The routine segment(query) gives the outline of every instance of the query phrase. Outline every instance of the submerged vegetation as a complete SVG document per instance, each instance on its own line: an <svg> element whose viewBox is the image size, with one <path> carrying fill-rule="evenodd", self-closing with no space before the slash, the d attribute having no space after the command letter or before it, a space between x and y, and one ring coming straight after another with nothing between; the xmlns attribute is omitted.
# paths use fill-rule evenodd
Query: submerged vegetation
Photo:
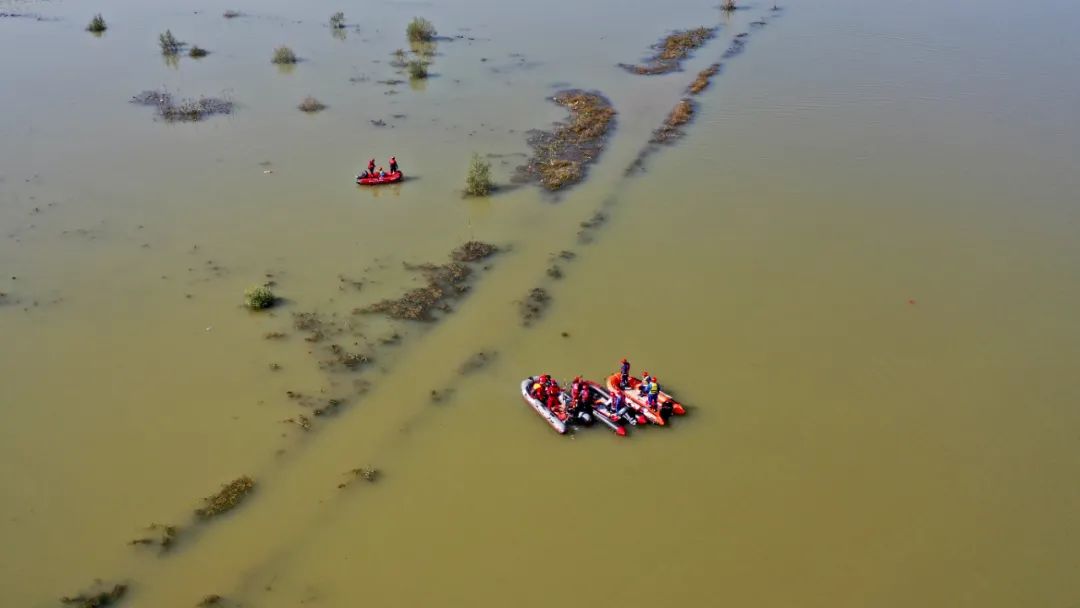
<svg viewBox="0 0 1080 608"><path fill-rule="evenodd" d="M551 301L551 297L546 290L541 287L537 287L530 290L525 299L520 302L520 314L523 325L528 326L534 321L541 317Z"/></svg>
<svg viewBox="0 0 1080 608"><path fill-rule="evenodd" d="M464 295L468 290L468 279L472 273L472 268L463 263L478 261L491 255L498 250L495 246L477 241L471 241L452 251L450 256L454 261L442 265L424 264L414 266L406 265L407 269L420 271L426 279L426 285L410 290L396 299L385 299L364 308L358 308L353 312L366 314L379 313L398 320L435 321L435 312L451 312L450 303Z"/></svg>
<svg viewBox="0 0 1080 608"><path fill-rule="evenodd" d="M493 188L493 184L490 177L491 164L483 160L478 154L474 153L471 160L466 178L466 183L465 194L472 196L485 196L489 194Z"/></svg>
<svg viewBox="0 0 1080 608"><path fill-rule="evenodd" d="M298 62L298 58L292 50L293 49L283 45L275 48L272 58L272 63L280 65L290 65Z"/></svg>
<svg viewBox="0 0 1080 608"><path fill-rule="evenodd" d="M61 598L61 603L75 605L79 608L103 608L114 604L120 600L126 593L128 588L126 584L115 584L111 588L103 590L86 592L73 596L65 596Z"/></svg>
<svg viewBox="0 0 1080 608"><path fill-rule="evenodd" d="M197 99L187 99L176 102L167 90L146 90L132 98L131 102L140 105L154 106L157 110L160 117L169 122L193 122L217 114L230 114L234 107L233 101L214 97L201 97Z"/></svg>
<svg viewBox="0 0 1080 608"><path fill-rule="evenodd" d="M176 39L170 30L167 29L165 32L159 35L159 44L162 54L166 56L174 56L179 53L183 45L183 43Z"/></svg>
<svg viewBox="0 0 1080 608"><path fill-rule="evenodd" d="M568 108L571 115L569 122L557 123L552 131L530 131L529 143L535 153L525 164L518 168L518 181L537 180L544 188L553 191L578 182L584 177L586 166L595 161L603 149L608 134L613 124L616 113L610 102L601 93L576 90L567 90L554 95L553 101Z"/></svg>
<svg viewBox="0 0 1080 608"><path fill-rule="evenodd" d="M345 28L345 17L344 13L339 11L331 16L329 21L331 29L341 29Z"/></svg>
<svg viewBox="0 0 1080 608"><path fill-rule="evenodd" d="M223 12L223 17L227 19L231 19L236 18L242 16L242 14L240 11L232 10L227 10Z"/></svg>
<svg viewBox="0 0 1080 608"><path fill-rule="evenodd" d="M408 25L406 31L408 40L412 42L429 42L433 40L437 34L437 32L433 24L425 18L419 17L415 17Z"/></svg>
<svg viewBox="0 0 1080 608"><path fill-rule="evenodd" d="M702 46L715 35L717 28L698 27L693 29L676 31L670 34L654 45L655 54L647 59L644 64L619 64L625 69L635 74L648 75L664 74L681 69L681 63L694 50Z"/></svg>
<svg viewBox="0 0 1080 608"><path fill-rule="evenodd" d="M157 533L157 538L151 537L142 537L131 540L128 544L133 545L158 545L162 551L167 551L175 542L179 534L179 527L172 525L154 523L147 527L148 531Z"/></svg>
<svg viewBox="0 0 1080 608"><path fill-rule="evenodd" d="M681 127L687 123L692 119L695 109L694 103L689 99L684 98L678 102L669 114L662 125L654 131L650 141L653 143L669 143L675 139L681 137L684 133Z"/></svg>
<svg viewBox="0 0 1080 608"><path fill-rule="evenodd" d="M317 99L312 96L306 96L298 106L301 111L308 113L313 113L318 112L326 108L327 106Z"/></svg>
<svg viewBox="0 0 1080 608"><path fill-rule="evenodd" d="M468 241L450 253L453 260L461 262L475 262L486 258L498 252L498 248L491 244L479 241Z"/></svg>
<svg viewBox="0 0 1080 608"><path fill-rule="evenodd" d="M428 78L427 64L423 61L419 59L408 61L407 68L410 78L415 79L424 79Z"/></svg>
<svg viewBox="0 0 1080 608"><path fill-rule="evenodd" d="M107 24L100 13L94 16L87 26L86 30L93 33L104 33L107 29Z"/></svg>
<svg viewBox="0 0 1080 608"><path fill-rule="evenodd" d="M227 512L234 508L254 489L255 481L250 477L245 475L223 486L219 492L204 499L205 506L196 510L195 514L202 519L208 519Z"/></svg>
<svg viewBox="0 0 1080 608"><path fill-rule="evenodd" d="M277 299L271 290L265 286L258 286L246 290L244 294L244 303L246 307L252 310L260 310L272 307L275 303Z"/></svg>

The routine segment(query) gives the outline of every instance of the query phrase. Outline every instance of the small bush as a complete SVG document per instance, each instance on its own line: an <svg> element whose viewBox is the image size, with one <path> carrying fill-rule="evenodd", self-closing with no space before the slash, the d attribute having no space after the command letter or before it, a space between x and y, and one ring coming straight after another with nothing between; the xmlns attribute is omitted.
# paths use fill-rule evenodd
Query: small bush
<svg viewBox="0 0 1080 608"><path fill-rule="evenodd" d="M407 66L407 61L406 54L405 50L399 48L392 53L391 66L401 68Z"/></svg>
<svg viewBox="0 0 1080 608"><path fill-rule="evenodd" d="M413 60L408 62L407 69L411 78L416 79L426 79L428 76L427 66L422 60Z"/></svg>
<svg viewBox="0 0 1080 608"><path fill-rule="evenodd" d="M298 62L298 59L294 52L287 46L280 46L275 49L272 60L272 63L279 64L294 64Z"/></svg>
<svg viewBox="0 0 1080 608"><path fill-rule="evenodd" d="M424 42L431 41L437 35L437 31L431 22L421 17L415 17L407 27L407 39L413 42Z"/></svg>
<svg viewBox="0 0 1080 608"><path fill-rule="evenodd" d="M189 56L193 58L201 58L206 56L210 53L206 50L196 45L193 45L189 52Z"/></svg>
<svg viewBox="0 0 1080 608"><path fill-rule="evenodd" d="M729 12L736 10L737 8L735 0L723 0L721 7L722 10Z"/></svg>
<svg viewBox="0 0 1080 608"><path fill-rule="evenodd" d="M91 32L96 33L101 33L107 30L107 26L101 14L99 13L93 17L86 29Z"/></svg>
<svg viewBox="0 0 1080 608"><path fill-rule="evenodd" d="M159 44L163 55L169 56L173 56L179 53L182 43L176 39L169 29L165 32L159 35Z"/></svg>
<svg viewBox="0 0 1080 608"><path fill-rule="evenodd" d="M493 185L490 176L490 163L484 161L478 154L474 153L470 163L466 179L466 194L472 196L486 196L491 192Z"/></svg>
<svg viewBox="0 0 1080 608"><path fill-rule="evenodd" d="M331 28L336 29L341 29L345 28L345 18L344 13L340 11L331 16L330 20L330 24Z"/></svg>
<svg viewBox="0 0 1080 608"><path fill-rule="evenodd" d="M245 291L244 297L245 299L245 306L252 310L260 310L272 307L277 299L270 289L264 286L258 286Z"/></svg>
<svg viewBox="0 0 1080 608"><path fill-rule="evenodd" d="M320 111L326 108L326 105L317 99L311 96L307 96L300 104L298 107L300 110L308 113L312 113Z"/></svg>

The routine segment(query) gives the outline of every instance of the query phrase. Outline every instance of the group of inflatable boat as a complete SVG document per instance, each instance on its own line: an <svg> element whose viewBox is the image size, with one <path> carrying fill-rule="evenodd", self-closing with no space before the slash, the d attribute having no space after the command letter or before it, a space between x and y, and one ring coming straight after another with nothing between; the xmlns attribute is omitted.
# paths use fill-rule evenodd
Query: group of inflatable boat
<svg viewBox="0 0 1080 608"><path fill-rule="evenodd" d="M682 405L665 392L659 391L650 404L647 387L642 391L643 380L626 374L616 373L607 377L605 385L589 380L581 380L576 383L576 392L586 392L578 398L551 380L549 376L531 376L522 380L521 385L522 398L538 415L558 433L565 434L574 427L589 427L598 421L618 435L626 436L628 427L650 424L665 426L673 415L682 415L687 412Z"/></svg>

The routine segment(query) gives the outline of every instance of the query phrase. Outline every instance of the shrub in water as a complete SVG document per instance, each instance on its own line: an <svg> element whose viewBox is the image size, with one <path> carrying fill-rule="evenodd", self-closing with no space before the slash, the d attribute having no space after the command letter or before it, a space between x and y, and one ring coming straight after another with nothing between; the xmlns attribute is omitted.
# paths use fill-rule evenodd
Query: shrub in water
<svg viewBox="0 0 1080 608"><path fill-rule="evenodd" d="M189 52L189 56L193 58L201 58L206 56L210 53L206 50L196 45L193 45Z"/></svg>
<svg viewBox="0 0 1080 608"><path fill-rule="evenodd" d="M427 66L423 61L417 60L413 60L408 63L408 71L411 78L416 79L424 79L428 77Z"/></svg>
<svg viewBox="0 0 1080 608"><path fill-rule="evenodd" d="M415 17L407 27L407 36L409 41L416 42L423 42L430 41L436 36L437 32L431 22L421 17Z"/></svg>
<svg viewBox="0 0 1080 608"><path fill-rule="evenodd" d="M474 153L470 163L466 180L466 194L473 196L485 196L489 194L493 185L490 176L490 163L484 161L478 154Z"/></svg>
<svg viewBox="0 0 1080 608"><path fill-rule="evenodd" d="M721 6L722 10L730 12L736 10L737 7L734 0L724 0Z"/></svg>
<svg viewBox="0 0 1080 608"><path fill-rule="evenodd" d="M171 32L171 30L165 30L167 31L159 35L159 43L162 54L169 56L178 54L182 43L177 40Z"/></svg>
<svg viewBox="0 0 1080 608"><path fill-rule="evenodd" d="M288 46L280 46L275 49L272 60L272 63L279 64L293 64L297 63L298 59L294 52Z"/></svg>
<svg viewBox="0 0 1080 608"><path fill-rule="evenodd" d="M330 24L331 28L336 29L341 29L345 27L345 18L344 13L340 11L331 16L330 20Z"/></svg>
<svg viewBox="0 0 1080 608"><path fill-rule="evenodd" d="M95 15L89 24L86 29L91 32L95 33L99 33L103 32L108 28L101 14L100 14Z"/></svg>
<svg viewBox="0 0 1080 608"><path fill-rule="evenodd" d="M271 307L276 301L276 297L268 287L262 286L258 286L245 291L245 305L252 310L261 310Z"/></svg>

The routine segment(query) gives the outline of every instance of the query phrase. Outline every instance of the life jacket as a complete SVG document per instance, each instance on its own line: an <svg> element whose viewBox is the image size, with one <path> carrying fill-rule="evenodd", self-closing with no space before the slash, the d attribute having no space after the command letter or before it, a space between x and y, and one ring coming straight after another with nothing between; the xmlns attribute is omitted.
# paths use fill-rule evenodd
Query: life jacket
<svg viewBox="0 0 1080 608"><path fill-rule="evenodd" d="M657 395L659 392L659 385L654 380L650 385L649 390L649 394L652 395Z"/></svg>

